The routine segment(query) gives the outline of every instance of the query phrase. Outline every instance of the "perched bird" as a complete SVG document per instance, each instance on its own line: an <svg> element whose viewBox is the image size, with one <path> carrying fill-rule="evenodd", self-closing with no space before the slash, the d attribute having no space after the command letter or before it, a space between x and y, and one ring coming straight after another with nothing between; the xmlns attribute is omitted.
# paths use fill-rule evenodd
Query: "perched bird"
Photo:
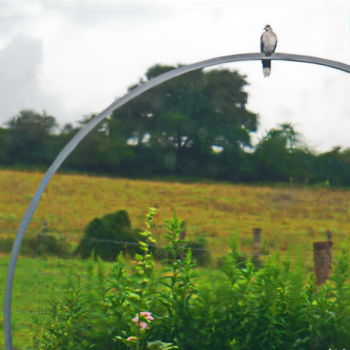
<svg viewBox="0 0 350 350"><path fill-rule="evenodd" d="M266 56L270 56L275 51L277 44L277 37L275 33L273 31L270 25L266 25L263 34L261 35L260 44L260 48L262 53L265 53ZM264 77L268 77L270 75L271 69L271 60L262 60L263 70Z"/></svg>

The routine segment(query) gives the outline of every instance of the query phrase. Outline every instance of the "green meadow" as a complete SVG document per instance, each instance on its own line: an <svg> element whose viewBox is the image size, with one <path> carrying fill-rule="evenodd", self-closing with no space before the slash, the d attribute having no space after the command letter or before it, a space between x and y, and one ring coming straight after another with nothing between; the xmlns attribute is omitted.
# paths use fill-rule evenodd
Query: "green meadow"
<svg viewBox="0 0 350 350"><path fill-rule="evenodd" d="M312 243L318 240L325 240L325 232L330 229L333 234L335 252L339 251L341 247L349 242L350 222L350 192L346 190L326 188L296 188L284 186L254 186L218 183L196 183L138 180L65 174L57 174L44 195L28 231L34 233L40 232L44 223L49 229L65 237L73 246L79 242L85 227L92 219L122 209L128 210L133 227L144 227L145 214L149 207L157 207L157 213L154 219L153 231L156 239L162 243L164 236L164 220L172 216L174 212L187 223L188 238L194 238L200 236L206 236L214 260L229 251L229 243L233 233L238 237L240 249L248 254L252 249L252 229L259 226L262 230L262 247L265 254L280 252L282 256L303 256L309 263L307 271L311 271ZM24 350L30 342L40 323L48 322L47 311L54 300L62 296L63 292L73 279L80 279L82 286L88 279L89 262L76 259L40 258L21 256L19 261L14 284L13 321L14 343L17 349ZM0 170L0 237L13 237L23 214L37 187L43 174L35 172ZM0 257L0 296L2 300L9 256L5 254ZM3 347L2 336L0 346Z"/></svg>
<svg viewBox="0 0 350 350"><path fill-rule="evenodd" d="M24 257L20 257L16 271L13 293L12 313L13 323L13 336L15 349L26 349L26 346L31 345L33 337L39 325L48 322L48 313L50 306L54 300L60 297L67 286L74 279L80 279L83 284L86 279L86 262L75 260L65 260L56 258L44 259L40 259ZM0 295L2 301L4 294L8 260L9 256L0 256ZM2 302L0 308L1 312L0 321L2 332L3 326L3 303ZM1 335L0 348L4 348L4 339Z"/></svg>

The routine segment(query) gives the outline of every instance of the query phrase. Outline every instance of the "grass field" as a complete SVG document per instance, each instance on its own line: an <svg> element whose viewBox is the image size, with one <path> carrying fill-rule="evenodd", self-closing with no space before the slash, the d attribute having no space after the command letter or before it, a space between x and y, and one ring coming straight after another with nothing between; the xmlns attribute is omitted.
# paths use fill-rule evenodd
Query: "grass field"
<svg viewBox="0 0 350 350"><path fill-rule="evenodd" d="M89 260L50 258L49 259L41 258L20 257L16 271L13 293L12 310L12 326L14 350L32 350L34 336L41 327L50 322L49 313L52 305L55 300L59 301L72 283L77 282L83 288L95 288L99 268L96 262ZM0 296L1 300L0 307L0 349L4 349L3 326L3 301L6 279L7 268L9 257L2 255L0 258ZM218 272L211 269L200 269L200 277L210 280L213 275L217 276ZM99 262L103 275L107 275L111 271L112 263L106 262ZM128 266L132 268L132 263Z"/></svg>
<svg viewBox="0 0 350 350"><path fill-rule="evenodd" d="M44 195L28 231L40 231L43 222L47 222L50 229L59 232L73 242L78 241L86 224L93 218L121 209L126 209L129 213L133 226L142 227L145 213L151 205L159 209L155 222L155 233L161 236L163 221L175 212L178 216L187 221L188 233L189 237L205 235L215 256L227 248L231 233L238 233L243 250L249 250L251 246L251 232L254 227L260 227L263 231L262 240L270 251L303 250L308 256L311 252L313 241L324 240L326 230L332 230L336 249L340 242L349 241L350 223L350 191L323 189L310 189L274 187L264 187L226 184L186 183L120 179L60 174L55 176ZM28 204L42 176L42 173L1 170L0 175L0 235L7 234L13 235Z"/></svg>
<svg viewBox="0 0 350 350"><path fill-rule="evenodd" d="M242 185L222 184L165 182L58 174L53 180L45 194L35 215L29 231L39 232L44 221L50 229L59 232L73 242L78 241L86 224L93 218L124 208L129 212L133 226L143 227L144 216L150 206L158 207L158 213L155 219L155 232L161 241L164 219L169 218L175 212L187 222L189 238L204 234L208 239L213 255L218 256L228 249L228 244L232 233L238 234L242 250L249 251L251 247L251 232L254 227L260 227L263 231L262 239L265 247L269 252L280 251L284 254L301 254L307 259L311 259L313 241L325 239L325 230L332 230L336 249L344 243L349 243L350 221L350 192L345 190L246 186ZM21 257L15 279L13 312L15 345L22 350L29 341L33 332L33 317L38 317L45 322L45 313L50 302L61 293L63 287L70 282L69 271L83 271L86 263L78 260L46 259L34 259ZM0 170L0 235L14 235L23 214L42 176L41 173L31 172ZM2 300L8 256L0 256L0 296ZM0 348L4 345L1 339Z"/></svg>
<svg viewBox="0 0 350 350"><path fill-rule="evenodd" d="M28 346L32 344L32 340L38 324L47 322L47 314L52 301L61 296L65 286L70 283L74 279L80 278L82 283L86 282L87 271L86 266L88 262L77 260L67 260L52 258L48 260L42 259L26 258L20 258L17 268L13 293L12 313L13 323L13 342L16 349L24 350ZM0 327L2 333L3 330L3 299L7 266L8 262L8 257L4 256L0 256L0 295L1 299L0 310ZM4 340L1 333L0 341L0 349L4 349Z"/></svg>

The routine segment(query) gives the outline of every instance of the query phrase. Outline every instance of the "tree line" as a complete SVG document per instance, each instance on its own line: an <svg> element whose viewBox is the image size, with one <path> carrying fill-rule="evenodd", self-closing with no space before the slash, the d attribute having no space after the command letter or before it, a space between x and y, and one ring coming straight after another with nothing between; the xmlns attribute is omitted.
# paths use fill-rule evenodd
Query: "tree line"
<svg viewBox="0 0 350 350"><path fill-rule="evenodd" d="M252 146L251 137L258 129L258 115L246 109L248 96L245 90L247 84L246 77L227 69L218 70L199 70L174 79L145 93L114 112L104 121L80 144L63 165L63 170L132 177L172 177L201 178L236 182L257 183L276 182L317 183L324 182L339 186L350 186L350 150L336 147L329 151L321 153L314 152L301 140L301 136L289 122L281 125L266 132L256 145ZM8 121L0 130L0 167L11 167L39 168L48 166L62 148L94 115L87 116L75 126L69 124L59 127L56 118L44 112L40 113L32 110L22 110ZM148 69L143 79L128 89L131 90L148 80L176 67L161 65L154 65Z"/></svg>

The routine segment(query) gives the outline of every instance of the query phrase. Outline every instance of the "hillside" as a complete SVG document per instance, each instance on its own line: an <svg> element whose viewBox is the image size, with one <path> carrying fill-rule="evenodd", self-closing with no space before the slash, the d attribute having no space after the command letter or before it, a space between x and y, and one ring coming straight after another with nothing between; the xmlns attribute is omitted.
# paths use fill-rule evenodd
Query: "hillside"
<svg viewBox="0 0 350 350"><path fill-rule="evenodd" d="M270 252L276 250L295 250L301 248L310 255L313 240L324 240L326 230L332 230L335 243L348 241L350 229L350 192L338 190L320 189L305 189L247 186L227 184L188 184L173 182L163 182L60 174L55 176L47 191L33 220L30 230L36 232L41 229L43 222L47 222L49 229L57 231L74 242L78 241L86 224L93 218L120 209L125 209L129 212L133 226L142 227L145 213L150 206L158 207L158 213L155 222L155 232L161 235L164 219L169 218L175 210L177 215L187 221L189 237L204 235L208 238L213 254L218 255L225 249L233 232L239 234L242 248L249 251L251 244L251 232L254 227L260 227L263 231L262 240ZM28 204L42 176L41 173L31 172L0 170L0 234L13 235Z"/></svg>

